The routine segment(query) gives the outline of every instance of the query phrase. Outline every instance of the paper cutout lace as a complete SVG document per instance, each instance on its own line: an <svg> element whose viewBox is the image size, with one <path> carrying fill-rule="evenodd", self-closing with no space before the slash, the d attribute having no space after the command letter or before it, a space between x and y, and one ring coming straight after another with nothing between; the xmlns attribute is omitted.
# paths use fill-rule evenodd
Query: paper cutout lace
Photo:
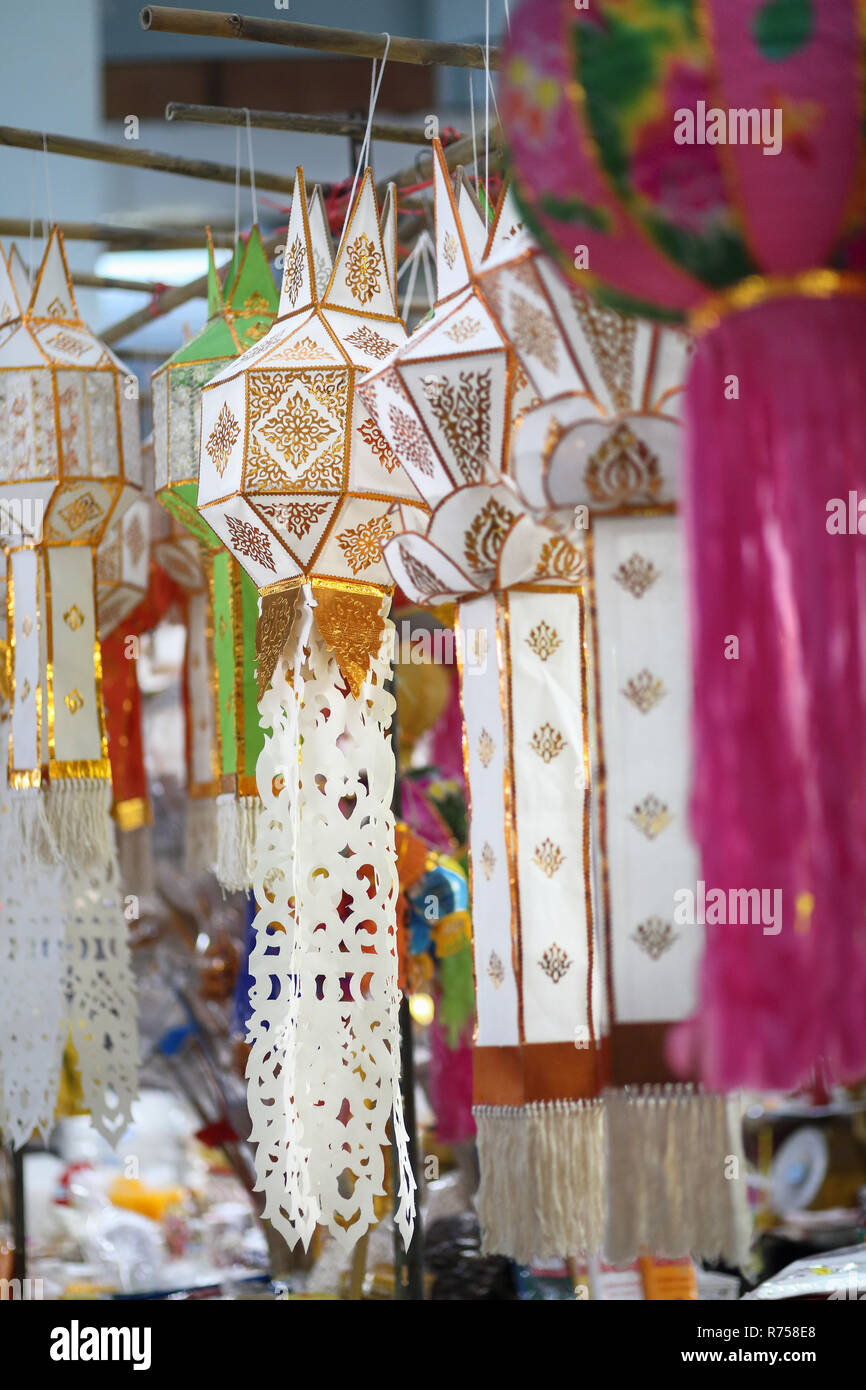
<svg viewBox="0 0 866 1390"><path fill-rule="evenodd" d="M414 1189L400 1096L396 932L397 874L391 801L395 772L389 729L395 701L386 690L388 634L356 701L313 624L308 591L290 686L282 659L259 707L266 740L256 770L263 803L254 880L259 907L250 971L253 976L249 1100L259 1188L265 1193L265 1214L290 1243L308 1243L318 1222L325 1223L340 1245L349 1250L375 1221L374 1198L385 1194L385 1166L392 1118L399 1170L397 1225L407 1247L414 1227Z"/></svg>

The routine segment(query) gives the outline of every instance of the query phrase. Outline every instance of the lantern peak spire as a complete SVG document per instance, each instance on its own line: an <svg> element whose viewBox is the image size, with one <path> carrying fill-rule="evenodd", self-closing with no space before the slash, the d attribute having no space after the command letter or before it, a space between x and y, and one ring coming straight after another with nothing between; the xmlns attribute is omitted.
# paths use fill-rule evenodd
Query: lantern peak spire
<svg viewBox="0 0 866 1390"><path fill-rule="evenodd" d="M330 276L334 259L334 249L330 231L329 221L321 186L316 183L308 200L308 218L313 268L313 275L317 300L321 300L324 296Z"/></svg>
<svg viewBox="0 0 866 1390"><path fill-rule="evenodd" d="M307 199L302 167L297 167L287 233L278 318L282 319L299 311L308 309L318 302Z"/></svg>
<svg viewBox="0 0 866 1390"><path fill-rule="evenodd" d="M441 302L467 286L471 277L473 266L472 248L478 238L472 234L468 237L461 221L452 183L439 140L433 140L434 197L437 285L437 300Z"/></svg>
<svg viewBox="0 0 866 1390"><path fill-rule="evenodd" d="M395 318L395 308L371 170L365 172L343 233L323 303L327 307L350 311L368 317Z"/></svg>
<svg viewBox="0 0 866 1390"><path fill-rule="evenodd" d="M29 318L39 320L59 320L76 323L80 321L66 258L62 232L56 223L52 228L34 286L27 312Z"/></svg>
<svg viewBox="0 0 866 1390"><path fill-rule="evenodd" d="M394 302L394 311L398 313L397 271L397 186L392 181L388 186L381 213L381 226L386 265Z"/></svg>
<svg viewBox="0 0 866 1390"><path fill-rule="evenodd" d="M30 277L16 243L11 243L8 261L13 284L16 292L19 306L23 312L30 300Z"/></svg>
<svg viewBox="0 0 866 1390"><path fill-rule="evenodd" d="M485 261L492 260L499 252L503 246L508 246L508 255L514 256L535 242L525 227L523 217L514 194L512 181L510 177L504 181L497 201L484 255Z"/></svg>
<svg viewBox="0 0 866 1390"><path fill-rule="evenodd" d="M9 263L0 246L0 328L21 319L21 309L11 267L11 258L15 248L10 248Z"/></svg>

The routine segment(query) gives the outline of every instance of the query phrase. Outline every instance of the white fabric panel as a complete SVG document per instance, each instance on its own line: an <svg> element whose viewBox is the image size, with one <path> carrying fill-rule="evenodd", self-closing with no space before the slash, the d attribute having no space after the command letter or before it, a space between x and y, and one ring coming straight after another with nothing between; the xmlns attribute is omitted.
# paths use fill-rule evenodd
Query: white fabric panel
<svg viewBox="0 0 866 1390"><path fill-rule="evenodd" d="M50 653L54 710L54 759L60 761L98 760L103 756L99 716L99 703L94 664L96 633L93 565L93 551L89 545L48 547L46 561L51 610Z"/></svg>
<svg viewBox="0 0 866 1390"><path fill-rule="evenodd" d="M684 734L690 726L690 667L687 646L687 620L680 524L674 516L630 516L597 520L594 530L594 561L601 697L601 723L606 774L607 848L615 1022L671 1021L688 1016L696 1005L695 976L703 946L702 927L674 925L674 894L678 888L695 888L698 860L687 829L690 744ZM623 692L642 672L663 685L642 699L643 710Z"/></svg>
<svg viewBox="0 0 866 1390"><path fill-rule="evenodd" d="M18 550L10 553L8 578L14 603L13 666L14 692L11 713L11 770L18 771L37 769L41 764L37 709L40 681L40 643L38 589L38 559L36 550Z"/></svg>
<svg viewBox="0 0 866 1390"><path fill-rule="evenodd" d="M475 959L478 1046L509 1046L519 1044L517 985L513 969L511 932L512 914L505 816L505 780L508 774L506 757L508 735L498 655L498 622L495 596L486 596L460 604L457 641L461 662L461 687L467 754L468 786L471 804L470 835L472 882L473 943ZM484 659L467 660L469 644L486 640Z"/></svg>
<svg viewBox="0 0 866 1390"><path fill-rule="evenodd" d="M522 951L523 1018L526 1042L575 1041L577 1027L588 1025L587 978L590 963L584 865L584 807L587 778L584 750L585 712L583 708L584 681L581 668L580 600L576 594L512 592L504 596L508 619L518 881Z"/></svg>
<svg viewBox="0 0 866 1390"><path fill-rule="evenodd" d="M187 643L187 675L190 709L191 736L190 775L193 784L210 783L218 776L218 768L214 766L213 753L216 737L214 701L210 685L210 679L213 666L208 628L209 608L209 595L203 591L190 596L188 612Z"/></svg>

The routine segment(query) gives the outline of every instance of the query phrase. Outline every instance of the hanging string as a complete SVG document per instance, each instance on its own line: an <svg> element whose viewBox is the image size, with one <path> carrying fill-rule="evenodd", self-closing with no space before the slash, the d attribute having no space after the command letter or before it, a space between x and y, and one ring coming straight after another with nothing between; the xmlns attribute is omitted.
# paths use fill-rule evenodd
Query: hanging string
<svg viewBox="0 0 866 1390"><path fill-rule="evenodd" d="M507 29L510 35L511 22L510 19L509 0L504 0L504 4L506 23Z"/></svg>
<svg viewBox="0 0 866 1390"><path fill-rule="evenodd" d="M474 92L474 70L469 69L470 103L471 134L472 138L473 162L475 171L476 181L478 176L478 158L476 132Z"/></svg>
<svg viewBox="0 0 866 1390"><path fill-rule="evenodd" d="M28 279L29 289L32 297L34 278L34 240L36 196L35 192L36 180L36 173L35 168L37 156L35 149L31 154L30 185L30 217L28 259Z"/></svg>
<svg viewBox="0 0 866 1390"><path fill-rule="evenodd" d="M239 125L236 129L235 182L234 238L234 245L237 246L239 234L240 218L240 128Z"/></svg>
<svg viewBox="0 0 866 1390"><path fill-rule="evenodd" d="M369 154L373 119L390 47L391 37L389 33L382 31L386 41L385 49L378 72L377 82L377 60L373 59L371 79L371 89L368 120L360 151L351 191L347 205L343 230L344 235L354 202L355 194L359 178Z"/></svg>
<svg viewBox="0 0 866 1390"><path fill-rule="evenodd" d="M398 283L405 273L409 271L404 297L401 315L404 322L408 322L407 313L412 304L419 267L423 268L429 308L434 308L435 299L431 271L433 248L430 236L426 229L420 233L414 247L404 261L397 274Z"/></svg>
<svg viewBox="0 0 866 1390"><path fill-rule="evenodd" d="M490 91L489 68L490 24L490 0L485 0L485 38L484 61L487 78L485 85L485 195L489 198L487 191L489 184L489 99Z"/></svg>
<svg viewBox="0 0 866 1390"><path fill-rule="evenodd" d="M243 108L245 113L246 121L248 153L248 159L252 205L253 221L254 225L258 223L257 202L252 142L250 112L249 108Z"/></svg>
<svg viewBox="0 0 866 1390"><path fill-rule="evenodd" d="M43 238L47 243L49 231L53 223L53 213L48 162L47 136L44 131L42 135L43 155L43 168L45 185L46 203L48 215L47 227L43 218Z"/></svg>

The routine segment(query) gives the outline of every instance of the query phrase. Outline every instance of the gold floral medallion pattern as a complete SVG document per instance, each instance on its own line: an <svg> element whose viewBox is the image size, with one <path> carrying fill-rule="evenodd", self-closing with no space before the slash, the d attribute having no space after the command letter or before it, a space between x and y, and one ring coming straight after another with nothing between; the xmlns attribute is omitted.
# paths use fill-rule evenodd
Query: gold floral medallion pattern
<svg viewBox="0 0 866 1390"><path fill-rule="evenodd" d="M445 336L458 345L470 340L481 331L481 322L470 315L467 315L457 321L449 328L445 330Z"/></svg>
<svg viewBox="0 0 866 1390"><path fill-rule="evenodd" d="M293 307L296 303L303 279L302 252L300 238L296 236L286 254L284 266L282 287Z"/></svg>
<svg viewBox="0 0 866 1390"><path fill-rule="evenodd" d="M668 694L662 680L651 673L647 668L643 668L636 676L631 678L621 692L642 714L647 714Z"/></svg>
<svg viewBox="0 0 866 1390"><path fill-rule="evenodd" d="M320 358L331 361L335 359L334 354L326 348L317 344L309 335L298 339L291 340L276 350L273 355L274 360L289 360L308 361L312 358Z"/></svg>
<svg viewBox="0 0 866 1390"><path fill-rule="evenodd" d="M628 818L647 839L653 840L669 825L673 817L666 804L653 794L649 794L635 805Z"/></svg>
<svg viewBox="0 0 866 1390"><path fill-rule="evenodd" d="M70 531L75 532L84 526L97 520L102 514L102 508L89 492L79 493L66 507L59 509L59 515L66 523Z"/></svg>
<svg viewBox="0 0 866 1390"><path fill-rule="evenodd" d="M553 984L558 984L571 967L572 961L565 951L554 941L545 951L540 958L538 963L542 971L546 974Z"/></svg>
<svg viewBox="0 0 866 1390"><path fill-rule="evenodd" d="M584 473L584 482L591 499L596 505L607 507L653 504L659 500L664 485L658 459L643 441L638 439L626 421L620 421L587 462Z"/></svg>
<svg viewBox="0 0 866 1390"><path fill-rule="evenodd" d="M345 341L378 360L384 360L398 345L363 323L353 333L345 335Z"/></svg>
<svg viewBox="0 0 866 1390"><path fill-rule="evenodd" d="M562 753L566 746L566 741L558 730L547 721L535 730L530 741L530 746L545 764L549 764Z"/></svg>
<svg viewBox="0 0 866 1390"><path fill-rule="evenodd" d="M291 534L299 538L305 537L323 514L329 510L329 503L318 503L311 501L294 501L275 503L258 503L258 508L264 516L283 526Z"/></svg>
<svg viewBox="0 0 866 1390"><path fill-rule="evenodd" d="M432 569L420 560L404 544L398 544L398 552L406 570L407 575L418 591L428 597L441 591L442 584Z"/></svg>
<svg viewBox="0 0 866 1390"><path fill-rule="evenodd" d="M478 755L483 767L487 768L492 760L495 752L495 743L488 731L483 727L478 742Z"/></svg>
<svg viewBox="0 0 866 1390"><path fill-rule="evenodd" d="M549 838L545 838L534 850L533 861L547 877L552 879L563 863L565 857L562 852L560 846Z"/></svg>
<svg viewBox="0 0 866 1390"><path fill-rule="evenodd" d="M359 434L361 438L367 445L378 461L386 470L389 474L395 471L400 465L400 460L391 448L387 440L372 419L368 417L359 428Z"/></svg>
<svg viewBox="0 0 866 1390"><path fill-rule="evenodd" d="M494 988L498 990L504 982L505 978L505 970L501 959L495 951L491 951L486 969L488 975Z"/></svg>
<svg viewBox="0 0 866 1390"><path fill-rule="evenodd" d="M346 249L347 266L345 279L351 294L362 304L368 303L379 290L380 280L382 273L382 255L363 231Z"/></svg>
<svg viewBox="0 0 866 1390"><path fill-rule="evenodd" d="M360 523L337 534L337 540L354 574L358 573L381 561L381 544L393 535L393 528L389 517L384 514Z"/></svg>
<svg viewBox="0 0 866 1390"><path fill-rule="evenodd" d="M205 445L207 452L221 478L226 470L231 452L240 435L240 424L224 401L214 426L209 435Z"/></svg>
<svg viewBox="0 0 866 1390"><path fill-rule="evenodd" d="M259 427L260 436L274 447L296 470L305 464L310 455L314 453L335 434L335 427L317 410L300 390L296 390L293 395L286 394L279 406L266 417Z"/></svg>
<svg viewBox="0 0 866 1390"><path fill-rule="evenodd" d="M268 535L264 530L235 516L224 514L230 537L230 543L238 555L251 559L275 574L276 570Z"/></svg>
<svg viewBox="0 0 866 1390"><path fill-rule="evenodd" d="M497 559L506 535L516 515L495 497L491 497L478 512L464 535L464 553L468 565L473 572L478 573L495 567Z"/></svg>
<svg viewBox="0 0 866 1390"><path fill-rule="evenodd" d="M631 405L633 349L637 322L630 316L622 315L601 305L595 300L576 291L572 295L572 302L588 340L594 359L617 410L626 411Z"/></svg>
<svg viewBox="0 0 866 1390"><path fill-rule="evenodd" d="M429 478L434 475L434 460L427 440L420 426L410 414L391 403L389 407L389 418L399 457L406 463L416 467Z"/></svg>
<svg viewBox="0 0 866 1390"><path fill-rule="evenodd" d="M89 344L71 333L59 330L52 338L46 340L45 347L54 348L59 353L78 358L84 356L88 352Z"/></svg>
<svg viewBox="0 0 866 1390"><path fill-rule="evenodd" d="M658 916L654 915L638 925L631 939L654 961L660 959L663 954L672 947L679 938L679 934L674 932L672 925Z"/></svg>
<svg viewBox="0 0 866 1390"><path fill-rule="evenodd" d="M513 292L510 302L512 317L512 336L518 352L537 359L547 371L554 373L558 370L557 329L550 315L539 310L522 295Z"/></svg>
<svg viewBox="0 0 866 1390"><path fill-rule="evenodd" d="M490 460L490 430L492 367L480 370L461 370L457 382L440 374L429 376L424 383L424 393L434 416L444 435L457 467L464 481L470 483L484 481Z"/></svg>
<svg viewBox="0 0 866 1390"><path fill-rule="evenodd" d="M496 859L494 852L488 841L486 841L482 849L480 857L480 861L482 869L488 881L492 878L495 869Z"/></svg>
<svg viewBox="0 0 866 1390"><path fill-rule="evenodd" d="M586 563L584 550L563 536L554 536L542 546L535 572L535 579L548 579L570 584L577 584L586 577Z"/></svg>
<svg viewBox="0 0 866 1390"><path fill-rule="evenodd" d="M561 640L556 629L551 627L546 621L542 620L531 630L529 635L525 640L530 649L539 657L542 662L546 662L561 645Z"/></svg>
<svg viewBox="0 0 866 1390"><path fill-rule="evenodd" d="M653 563L635 552L625 561L621 563L613 575L613 579L637 599L641 598L660 576L660 573Z"/></svg>

